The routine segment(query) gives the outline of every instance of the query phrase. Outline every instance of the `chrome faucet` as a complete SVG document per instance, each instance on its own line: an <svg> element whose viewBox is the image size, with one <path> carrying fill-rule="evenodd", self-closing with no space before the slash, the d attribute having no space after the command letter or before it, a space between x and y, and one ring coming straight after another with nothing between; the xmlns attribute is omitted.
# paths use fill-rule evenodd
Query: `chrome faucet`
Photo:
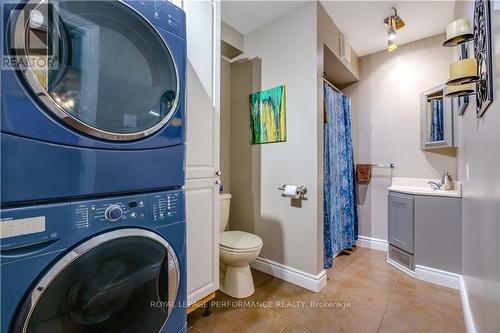
<svg viewBox="0 0 500 333"><path fill-rule="evenodd" d="M442 185L436 182L432 181L428 182L429 185L431 185L431 188L433 191L437 190L441 190Z"/></svg>

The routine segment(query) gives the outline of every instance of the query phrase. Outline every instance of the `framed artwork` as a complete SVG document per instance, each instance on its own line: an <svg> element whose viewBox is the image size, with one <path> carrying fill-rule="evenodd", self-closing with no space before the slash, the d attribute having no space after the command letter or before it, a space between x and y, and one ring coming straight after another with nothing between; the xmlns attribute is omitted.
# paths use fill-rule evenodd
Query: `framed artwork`
<svg viewBox="0 0 500 333"><path fill-rule="evenodd" d="M287 138L286 125L286 90L284 85L250 94L250 140L251 144L260 144L278 142L285 142Z"/></svg>

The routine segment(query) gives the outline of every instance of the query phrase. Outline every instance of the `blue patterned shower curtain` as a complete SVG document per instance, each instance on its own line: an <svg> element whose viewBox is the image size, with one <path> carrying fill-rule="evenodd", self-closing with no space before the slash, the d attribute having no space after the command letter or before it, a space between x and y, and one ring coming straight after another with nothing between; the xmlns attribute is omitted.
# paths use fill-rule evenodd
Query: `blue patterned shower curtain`
<svg viewBox="0 0 500 333"><path fill-rule="evenodd" d="M432 110L431 134L431 141L440 141L444 140L444 130L443 99L433 99L431 104Z"/></svg>
<svg viewBox="0 0 500 333"><path fill-rule="evenodd" d="M353 152L351 135L350 102L349 97L337 92L325 83L324 87L325 109L328 122L324 124L324 251L324 268L331 268L334 255L345 249L352 248L358 238L358 230L355 187Z"/></svg>

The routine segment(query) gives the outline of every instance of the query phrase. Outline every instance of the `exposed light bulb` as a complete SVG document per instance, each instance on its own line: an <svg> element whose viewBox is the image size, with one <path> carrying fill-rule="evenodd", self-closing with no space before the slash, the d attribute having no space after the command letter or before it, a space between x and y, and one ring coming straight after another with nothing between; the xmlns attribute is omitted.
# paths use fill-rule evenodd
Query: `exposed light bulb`
<svg viewBox="0 0 500 333"><path fill-rule="evenodd" d="M396 32L392 26L387 32L387 39L390 40L395 40L396 38Z"/></svg>
<svg viewBox="0 0 500 333"><path fill-rule="evenodd" d="M391 41L395 40L396 36L396 32L393 26L389 26L387 33L388 33L387 38L387 39Z"/></svg>
<svg viewBox="0 0 500 333"><path fill-rule="evenodd" d="M388 52L391 52L397 49L397 45L391 41L389 39L387 48Z"/></svg>

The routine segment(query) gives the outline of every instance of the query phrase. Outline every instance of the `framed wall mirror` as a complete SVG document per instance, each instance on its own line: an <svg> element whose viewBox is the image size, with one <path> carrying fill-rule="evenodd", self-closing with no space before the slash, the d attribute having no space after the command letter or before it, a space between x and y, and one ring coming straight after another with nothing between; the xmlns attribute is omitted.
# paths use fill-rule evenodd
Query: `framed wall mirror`
<svg viewBox="0 0 500 333"><path fill-rule="evenodd" d="M452 99L448 98L445 98L445 85L440 85L423 92L421 96L421 149L430 149L447 147L451 147L454 145L453 134L453 110Z"/></svg>

